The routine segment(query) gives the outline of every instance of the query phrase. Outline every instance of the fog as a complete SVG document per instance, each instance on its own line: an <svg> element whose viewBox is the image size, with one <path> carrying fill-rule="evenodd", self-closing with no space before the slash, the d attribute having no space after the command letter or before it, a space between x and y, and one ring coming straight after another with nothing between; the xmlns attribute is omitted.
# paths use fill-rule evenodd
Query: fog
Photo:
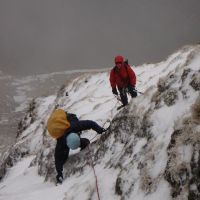
<svg viewBox="0 0 200 200"><path fill-rule="evenodd" d="M118 54L121 54L128 58L130 63L137 65L147 62L156 62L160 61L176 50L184 45L194 43L200 42L200 0L194 0L108 0L110 1L102 0L0 0L0 71L14 75L27 75L74 69L97 68L107 68L113 66L113 57Z"/></svg>

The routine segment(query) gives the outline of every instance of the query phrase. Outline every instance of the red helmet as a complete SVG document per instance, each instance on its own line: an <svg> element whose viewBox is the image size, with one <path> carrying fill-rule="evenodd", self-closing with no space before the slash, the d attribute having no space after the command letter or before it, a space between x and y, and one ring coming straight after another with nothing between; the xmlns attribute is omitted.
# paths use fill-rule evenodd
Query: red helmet
<svg viewBox="0 0 200 200"><path fill-rule="evenodd" d="M115 57L115 63L123 63L124 61L124 60L123 56L118 55L118 56Z"/></svg>

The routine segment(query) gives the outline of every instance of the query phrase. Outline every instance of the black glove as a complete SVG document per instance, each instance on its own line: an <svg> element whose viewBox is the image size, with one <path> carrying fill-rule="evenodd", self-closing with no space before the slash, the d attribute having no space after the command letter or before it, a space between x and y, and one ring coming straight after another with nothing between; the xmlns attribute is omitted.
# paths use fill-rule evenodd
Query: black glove
<svg viewBox="0 0 200 200"><path fill-rule="evenodd" d="M131 86L131 91L132 89L131 95L133 98L137 97L137 89L136 91L135 86Z"/></svg>
<svg viewBox="0 0 200 200"><path fill-rule="evenodd" d="M62 174L58 174L56 177L57 183L62 184L63 180L63 175Z"/></svg>
<svg viewBox="0 0 200 200"><path fill-rule="evenodd" d="M97 133L100 134L101 134L107 130L103 128L101 128L101 130Z"/></svg>
<svg viewBox="0 0 200 200"><path fill-rule="evenodd" d="M117 89L116 88L112 88L112 92L114 95L118 95Z"/></svg>
<svg viewBox="0 0 200 200"><path fill-rule="evenodd" d="M73 121L79 121L78 117L74 114L72 113L67 113L67 118L70 123Z"/></svg>

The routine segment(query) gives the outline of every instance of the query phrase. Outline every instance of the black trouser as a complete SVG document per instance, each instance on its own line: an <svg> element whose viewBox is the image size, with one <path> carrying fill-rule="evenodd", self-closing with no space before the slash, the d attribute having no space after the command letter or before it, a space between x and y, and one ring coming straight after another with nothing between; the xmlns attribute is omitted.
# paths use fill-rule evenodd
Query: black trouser
<svg viewBox="0 0 200 200"><path fill-rule="evenodd" d="M69 153L69 149L66 143L66 137L64 136L62 137L58 139L57 138L57 142L55 150L55 162L56 170L58 175L62 175L63 167L64 164L68 158ZM80 138L80 143L81 141L80 147L82 151L89 143L90 145L90 141L88 139L84 138Z"/></svg>
<svg viewBox="0 0 200 200"><path fill-rule="evenodd" d="M133 86L129 85L129 86L122 88L118 88L118 90L119 90L122 103L124 106L128 104L128 101L127 92L129 92L132 98L138 97L137 96L137 92Z"/></svg>

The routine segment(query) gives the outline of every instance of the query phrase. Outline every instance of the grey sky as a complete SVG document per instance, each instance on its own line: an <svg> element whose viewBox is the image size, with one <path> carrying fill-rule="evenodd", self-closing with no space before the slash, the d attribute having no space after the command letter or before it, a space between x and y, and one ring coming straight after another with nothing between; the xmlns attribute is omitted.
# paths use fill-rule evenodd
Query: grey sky
<svg viewBox="0 0 200 200"><path fill-rule="evenodd" d="M130 64L141 64L145 62L156 62L161 60L183 45L200 42L200 0L0 0L0 70L13 74L21 75L44 73L72 69L97 68L111 67L113 64L113 57L117 54L121 54L129 58Z"/></svg>

